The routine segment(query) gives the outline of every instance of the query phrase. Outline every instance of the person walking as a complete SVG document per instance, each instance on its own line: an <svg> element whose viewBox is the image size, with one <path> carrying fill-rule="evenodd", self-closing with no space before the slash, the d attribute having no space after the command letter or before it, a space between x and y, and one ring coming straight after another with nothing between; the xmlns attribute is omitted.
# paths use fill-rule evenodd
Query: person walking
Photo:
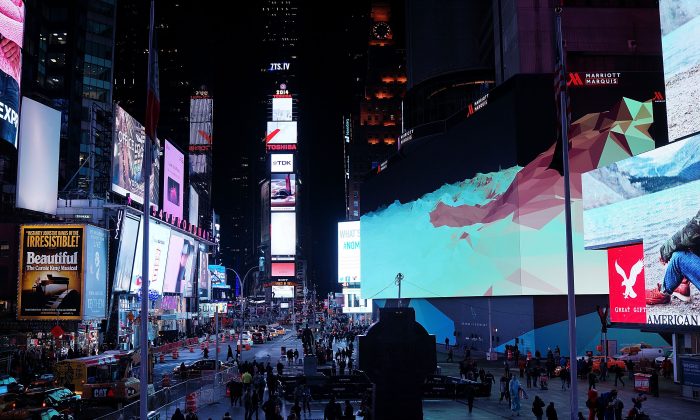
<svg viewBox="0 0 700 420"><path fill-rule="evenodd" d="M227 356L226 361L230 360L228 359L233 359L235 360L233 353L233 351L230 345L228 345Z"/></svg>
<svg viewBox="0 0 700 420"><path fill-rule="evenodd" d="M310 402L312 398L310 389L307 384L304 384L302 390L302 410L305 414L306 413L308 409L308 414L311 415Z"/></svg>
<svg viewBox="0 0 700 420"><path fill-rule="evenodd" d="M558 416L556 410L554 406L554 402L550 402L546 410L546 416L547 420L558 420Z"/></svg>
<svg viewBox="0 0 700 420"><path fill-rule="evenodd" d="M594 372L590 371L592 372L589 372L588 376L589 392L591 389L595 389L595 385L597 381L597 378Z"/></svg>
<svg viewBox="0 0 700 420"><path fill-rule="evenodd" d="M343 416L348 419L354 418L354 410L352 405L351 405L349 400L345 400L345 403L343 411Z"/></svg>
<svg viewBox="0 0 700 420"><path fill-rule="evenodd" d="M449 347L449 338L445 338L444 343L445 341L445 348L446 350L449 349L450 345Z"/></svg>
<svg viewBox="0 0 700 420"><path fill-rule="evenodd" d="M622 385L624 388L625 384L623 381L624 372L623 370L620 366L616 366L614 367L615 381L615 387L617 387L618 380Z"/></svg>
<svg viewBox="0 0 700 420"><path fill-rule="evenodd" d="M510 404L510 400L508 397L508 377L504 375L500 378L499 389L500 389L500 393L499 404L505 398L509 405Z"/></svg>
<svg viewBox="0 0 700 420"><path fill-rule="evenodd" d="M171 417L171 420L185 420L185 418L180 409L178 408L177 407L174 413Z"/></svg>
<svg viewBox="0 0 700 420"><path fill-rule="evenodd" d="M190 409L185 417L185 420L198 420L198 417L194 411L195 410Z"/></svg>
<svg viewBox="0 0 700 420"><path fill-rule="evenodd" d="M520 406L520 392L523 391L520 385L517 375L513 375L509 385L510 401L510 407L513 414L519 416Z"/></svg>
<svg viewBox="0 0 700 420"><path fill-rule="evenodd" d="M453 350L451 347L448 349L447 358L446 362L453 362Z"/></svg>
<svg viewBox="0 0 700 420"><path fill-rule="evenodd" d="M468 384L466 388L466 396L468 409L468 413L471 414L473 409L475 395L475 391L472 385Z"/></svg>
<svg viewBox="0 0 700 420"><path fill-rule="evenodd" d="M543 419L545 403L544 402L539 396L535 396L535 398L532 405L532 411L535 416L537 420L541 420Z"/></svg>

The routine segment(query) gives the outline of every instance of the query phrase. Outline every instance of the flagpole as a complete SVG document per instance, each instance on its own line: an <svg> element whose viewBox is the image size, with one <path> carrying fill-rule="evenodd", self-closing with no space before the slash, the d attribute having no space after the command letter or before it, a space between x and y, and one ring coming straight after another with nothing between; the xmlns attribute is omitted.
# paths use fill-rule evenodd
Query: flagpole
<svg viewBox="0 0 700 420"><path fill-rule="evenodd" d="M567 275L568 326L569 337L570 377L570 420L578 420L578 397L576 335L576 311L572 233L569 155L567 106L566 89L560 89L559 102L561 125L562 157L563 163L564 189L566 241ZM561 65L562 82L565 86L566 67L563 44L561 17L562 7L555 8L558 53Z"/></svg>
<svg viewBox="0 0 700 420"><path fill-rule="evenodd" d="M140 329L141 340L140 385L140 419L148 419L148 390L150 381L148 373L150 364L148 338L148 324L149 320L148 313L149 308L148 304L149 278L149 231L150 209L150 180L152 161L152 140L150 130L146 130L146 137L144 145L143 160L144 187L143 202L144 215L143 236L141 303L141 320ZM154 1L151 0L149 34L149 52L148 63L147 96L150 89L151 75L151 60L154 25Z"/></svg>

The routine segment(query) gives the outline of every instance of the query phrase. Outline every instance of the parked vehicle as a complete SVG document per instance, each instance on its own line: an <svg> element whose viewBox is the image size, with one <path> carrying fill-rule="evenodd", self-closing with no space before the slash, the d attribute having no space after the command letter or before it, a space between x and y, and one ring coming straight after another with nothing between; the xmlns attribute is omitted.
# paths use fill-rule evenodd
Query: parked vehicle
<svg viewBox="0 0 700 420"><path fill-rule="evenodd" d="M173 375L189 378L195 377L199 377L209 373L215 373L217 369L217 365L215 360L211 359L202 359L185 365L185 371L181 371L181 365L176 366L173 371ZM222 366L221 361L218 361L218 366L220 370Z"/></svg>
<svg viewBox="0 0 700 420"><path fill-rule="evenodd" d="M14 377L7 375L0 375L0 395L7 393L21 393L25 391L25 387L17 381Z"/></svg>

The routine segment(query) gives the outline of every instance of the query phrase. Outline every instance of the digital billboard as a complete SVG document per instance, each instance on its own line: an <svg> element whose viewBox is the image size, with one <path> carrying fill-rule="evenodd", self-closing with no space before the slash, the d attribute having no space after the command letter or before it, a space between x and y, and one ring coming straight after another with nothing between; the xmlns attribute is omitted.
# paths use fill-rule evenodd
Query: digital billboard
<svg viewBox="0 0 700 420"><path fill-rule="evenodd" d="M213 120L213 98L206 96L197 96L191 98L190 105L190 117L189 170L190 176L195 175L204 175L210 173L211 156L212 150Z"/></svg>
<svg viewBox="0 0 700 420"><path fill-rule="evenodd" d="M698 290L698 278L692 270L693 264L700 264L700 246L697 241L700 232L700 136L694 136L586 173L582 176L584 205L583 220L586 246L592 248L614 248L622 245L642 243L637 249L643 248L643 253L637 252L624 263L619 261L619 269L610 270L610 281L629 286L617 291L611 290L611 305L620 306L619 300L630 300L637 296L644 296L646 324L700 326L700 310L687 301L700 298ZM640 322L638 317L620 322ZM643 257L643 267L634 266Z"/></svg>
<svg viewBox="0 0 700 420"><path fill-rule="evenodd" d="M163 293L185 293L183 289L188 288L191 295L191 276L195 243L189 238L175 231L171 231L165 274L163 285Z"/></svg>
<svg viewBox="0 0 700 420"><path fill-rule="evenodd" d="M143 204L144 186L143 162L144 146L146 141L145 130L142 125L119 106L114 105L114 129L112 163L112 191L126 197L128 193L133 201ZM150 178L150 200L152 205L157 206L159 201L160 160L157 154L152 154L152 172Z"/></svg>
<svg viewBox="0 0 700 420"><path fill-rule="evenodd" d="M108 249L109 231L90 225L86 225L85 230L85 269L83 301L83 306L84 310L83 317L86 319L104 319L106 314L107 290L108 260Z"/></svg>
<svg viewBox="0 0 700 420"><path fill-rule="evenodd" d="M271 168L271 173L289 173L294 172L294 154L276 154L272 153L274 154L270 154Z"/></svg>
<svg viewBox="0 0 700 420"><path fill-rule="evenodd" d="M121 227L118 233L119 237L119 247L115 271L115 276L113 286L113 291L118 292L130 291L130 286L133 268L136 247L139 236L139 230L140 224L139 219L125 214L122 220Z"/></svg>
<svg viewBox="0 0 700 420"><path fill-rule="evenodd" d="M199 197L194 187L190 185L189 188L189 203L188 222L196 226L199 225L199 215L198 211L199 207Z"/></svg>
<svg viewBox="0 0 700 420"><path fill-rule="evenodd" d="M80 320L83 314L84 225L25 225L20 227L20 261L18 307L17 319L30 320Z"/></svg>
<svg viewBox="0 0 700 420"><path fill-rule="evenodd" d="M659 5L661 23L663 58L664 73L666 85L666 100L668 119L668 132L670 140L675 140L696 133L700 132L700 110L697 105L700 101L700 43L688 40L697 40L700 36L700 5L697 0L660 0Z"/></svg>
<svg viewBox="0 0 700 420"><path fill-rule="evenodd" d="M165 141L164 162L163 193L163 210L168 213L181 220L183 216L184 190L184 155L174 146L167 140Z"/></svg>
<svg viewBox="0 0 700 420"><path fill-rule="evenodd" d="M292 112L293 106L293 100L291 97L287 98L278 98L276 97L272 99L272 121L292 121L293 116Z"/></svg>
<svg viewBox="0 0 700 420"><path fill-rule="evenodd" d="M267 132L265 140L266 144L297 144L297 122L293 121L285 122L271 121L273 122L267 121Z"/></svg>
<svg viewBox="0 0 700 420"><path fill-rule="evenodd" d="M165 275L170 236L170 228L163 224L152 221L149 224L149 291L154 291L162 295L163 283ZM131 292L138 294L141 289L143 266L142 268L143 240L143 223L138 235L139 239L137 245L132 274Z"/></svg>
<svg viewBox="0 0 700 420"><path fill-rule="evenodd" d="M372 299L361 299L361 292L360 288L343 288L342 292L344 296L344 303L342 309L343 313L372 313Z"/></svg>
<svg viewBox="0 0 700 420"><path fill-rule="evenodd" d="M295 262L271 262L271 277L295 277Z"/></svg>
<svg viewBox="0 0 700 420"><path fill-rule="evenodd" d="M271 239L271 255L276 256L291 256L296 255L296 214L293 212L273 212L270 217L271 221L270 231Z"/></svg>
<svg viewBox="0 0 700 420"><path fill-rule="evenodd" d="M360 260L361 256L360 227L360 221L352 221L348 222L338 222L338 283L356 283L360 282Z"/></svg>
<svg viewBox="0 0 700 420"><path fill-rule="evenodd" d="M199 295L200 300L209 300L210 296L210 275L208 267L209 267L209 254L200 246L199 254L198 273L197 280Z"/></svg>
<svg viewBox="0 0 700 420"><path fill-rule="evenodd" d="M176 283L176 290L179 290L183 297L195 297L194 283L196 274L197 255L198 243L189 238L185 238L181 258L181 267L184 263L184 270L180 268L178 278L179 283Z"/></svg>
<svg viewBox="0 0 700 420"><path fill-rule="evenodd" d="M495 172L479 173L452 181L407 201L385 200L383 205L365 208L367 212L361 216L361 295L379 298L396 297L396 286L390 286L399 272L403 274L402 297L506 296L511 295L563 295L567 293L565 248L564 191L563 177L555 165L561 155L553 138L548 148L519 165L505 166ZM590 112L573 121L570 128L573 238L576 292L582 294L608 294L607 259L604 253L584 250L580 176L584 172L653 148L655 142L648 131L655 121L652 100L641 102L623 96L600 112ZM383 179L393 180L391 193L424 186L433 181L423 177L428 175L422 168L414 175L399 166L393 166L376 176L378 184ZM463 156L451 149L449 157L443 151L438 164L442 180L453 166L455 174L466 167ZM501 103L495 99L481 113L483 118L503 118L502 114L491 116ZM363 190L363 203L370 203L372 191L370 185ZM507 148L499 146L500 151L493 154L504 160ZM429 159L424 153L417 157L423 165ZM477 119L471 119L472 124L480 124ZM414 170L418 166L402 166Z"/></svg>
<svg viewBox="0 0 700 420"><path fill-rule="evenodd" d="M16 202L17 207L55 215L57 206L59 162L61 122L61 112L28 98L24 97L22 101L21 128L19 135L19 143L17 173ZM0 102L0 113L6 96L3 95ZM0 122L0 133L5 131ZM5 59L0 57L0 67ZM7 76L0 73L0 78ZM3 12L0 8L0 17Z"/></svg>
<svg viewBox="0 0 700 420"><path fill-rule="evenodd" d="M229 288L229 285L227 283L226 270L224 266L218 265L209 265L209 275L212 288Z"/></svg>
<svg viewBox="0 0 700 420"><path fill-rule="evenodd" d="M295 286L276 286L272 285L271 288L273 298L295 298Z"/></svg>
<svg viewBox="0 0 700 420"><path fill-rule="evenodd" d="M23 40L25 13L24 2L17 0L0 0L0 34L2 38L2 47L3 53L0 58L0 79L2 79L3 92L0 104L0 139L17 146L17 135L19 120L19 106Z"/></svg>
<svg viewBox="0 0 700 420"><path fill-rule="evenodd" d="M292 211L295 209L296 199L296 174L271 174L270 178L270 205L272 211Z"/></svg>

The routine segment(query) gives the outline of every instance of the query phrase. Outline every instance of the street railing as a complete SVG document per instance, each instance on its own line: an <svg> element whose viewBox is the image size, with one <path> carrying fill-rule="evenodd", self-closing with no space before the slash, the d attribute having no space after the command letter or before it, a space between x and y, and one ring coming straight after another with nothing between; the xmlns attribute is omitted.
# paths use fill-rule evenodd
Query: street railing
<svg viewBox="0 0 700 420"><path fill-rule="evenodd" d="M147 403L149 412L159 413L161 419L170 417L178 407L185 414L188 408L197 408L208 405L221 400L226 393L226 384L234 378L240 377L236 366L220 372L207 374L199 378L190 379L172 386L163 388L149 395ZM134 402L106 415L94 420L126 420L139 418L141 400Z"/></svg>

